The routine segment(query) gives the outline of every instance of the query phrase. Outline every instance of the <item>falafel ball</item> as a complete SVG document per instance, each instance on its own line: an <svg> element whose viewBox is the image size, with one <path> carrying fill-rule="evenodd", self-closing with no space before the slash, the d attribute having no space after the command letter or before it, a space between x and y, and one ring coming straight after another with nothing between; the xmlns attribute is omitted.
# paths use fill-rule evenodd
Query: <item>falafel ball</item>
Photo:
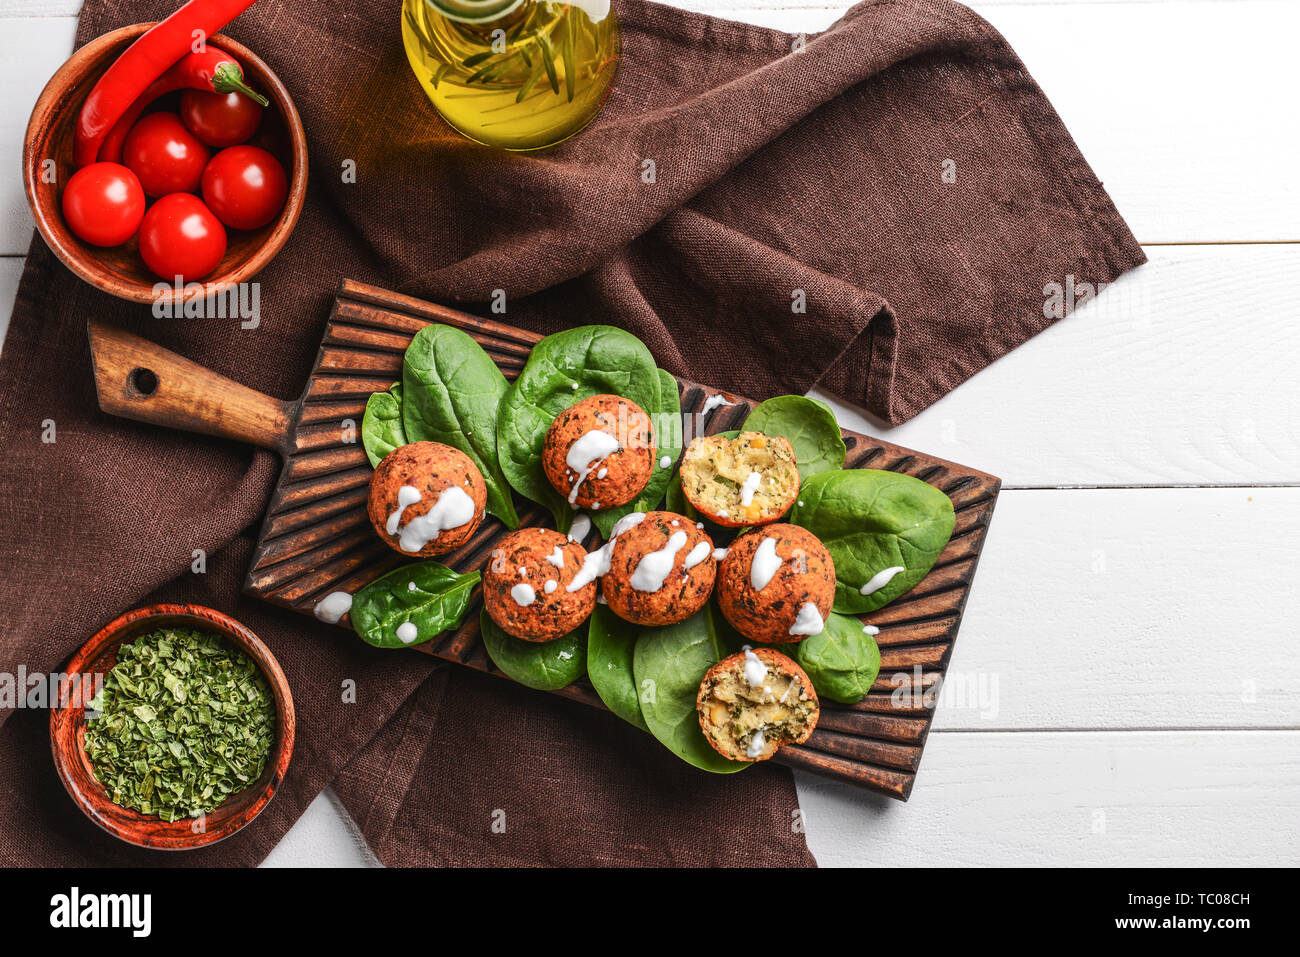
<svg viewBox="0 0 1300 957"><path fill-rule="evenodd" d="M831 611L835 594L836 574L832 556L817 537L802 527L781 523L758 528L737 537L719 564L717 592L719 608L735 630L751 641L767 643L790 643L821 632L825 618Z"/></svg>
<svg viewBox="0 0 1300 957"><path fill-rule="evenodd" d="M810 679L800 666L788 656L769 648L749 649L723 659L706 672L697 696L697 713L705 737L713 748L726 758L744 762L768 760L784 744L805 742L815 729L819 716L819 701Z"/></svg>
<svg viewBox="0 0 1300 957"><path fill-rule="evenodd" d="M638 404L616 395L596 395L579 402L560 413L548 429L542 449L542 467L551 485L573 505L594 510L619 506L632 501L646 487L654 471L657 449L650 417Z"/></svg>
<svg viewBox="0 0 1300 957"><path fill-rule="evenodd" d="M569 587L587 559L587 551L580 544L553 530L538 528L521 528L502 538L488 560L482 575L484 604L491 618L506 632L518 638L536 642L551 641L571 632L591 615L596 601L597 583L593 580L570 592Z"/></svg>
<svg viewBox="0 0 1300 957"><path fill-rule="evenodd" d="M681 458L680 476L685 497L697 511L716 524L728 527L754 526L774 522L786 513L797 499L800 483L795 454L789 441L781 436L769 436L761 432L745 431L733 439L720 435L696 437Z"/></svg>
<svg viewBox="0 0 1300 957"><path fill-rule="evenodd" d="M407 556L431 557L451 552L465 544L475 532L483 519L486 501L486 484L480 471L467 455L451 446L429 441L420 441L397 448L382 460L371 479L367 505L370 520L377 534L391 547Z"/></svg>
<svg viewBox="0 0 1300 957"><path fill-rule="evenodd" d="M610 545L608 570L602 578L602 594L613 612L628 621L641 625L667 625L688 619L706 603L713 589L716 572L712 541L696 522L672 512L650 511L639 521L618 533Z"/></svg>

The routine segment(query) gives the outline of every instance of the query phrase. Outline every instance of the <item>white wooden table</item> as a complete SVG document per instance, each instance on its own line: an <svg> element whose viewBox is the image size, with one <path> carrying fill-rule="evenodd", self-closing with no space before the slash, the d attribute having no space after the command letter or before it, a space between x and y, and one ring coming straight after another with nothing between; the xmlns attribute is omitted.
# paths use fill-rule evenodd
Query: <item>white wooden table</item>
<svg viewBox="0 0 1300 957"><path fill-rule="evenodd" d="M903 805L809 776L797 776L811 847L822 864L1295 864L1300 862L1300 301L1300 118L1292 102L1300 81L1300 3L1290 0L983 0L972 5L1007 36L1053 102L1152 260L1098 299L973 379L888 438L1001 475L1005 483L912 800ZM18 167L22 132L37 91L70 51L79 0L2 0L0 39L0 336L5 328L31 232ZM317 800L271 856L268 864L356 864L373 862L328 793ZM850 5L832 0L678 0L682 6L800 33L825 28ZM844 425L874 431L854 410L840 406Z"/></svg>

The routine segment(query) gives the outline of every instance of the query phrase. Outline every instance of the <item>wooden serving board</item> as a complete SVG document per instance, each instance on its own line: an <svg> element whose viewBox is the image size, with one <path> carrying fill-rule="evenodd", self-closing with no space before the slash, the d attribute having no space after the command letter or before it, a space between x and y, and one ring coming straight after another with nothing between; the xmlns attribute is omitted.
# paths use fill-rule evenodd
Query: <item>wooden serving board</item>
<svg viewBox="0 0 1300 957"><path fill-rule="evenodd" d="M472 335L513 381L540 335L367 285L342 282L312 373L300 401L284 402L247 389L140 338L91 320L89 329L99 401L104 411L148 422L241 440L281 452L285 464L271 499L244 588L246 593L310 616L317 602L333 590L354 591L408 560L378 540L369 523L365 506L371 470L359 431L367 397L401 379L403 353L415 332L434 321L456 326ZM955 502L957 527L930 574L915 589L862 620L878 626L882 663L879 678L867 698L852 707L823 701L819 726L806 745L783 747L773 760L905 800L910 793L933 716L933 693L945 673L1001 482L993 476L846 429L847 468L869 467L910 474L943 490ZM499 674L486 654L478 629L481 593L477 593L460 629L412 649L482 671ZM505 527L489 517L467 546L438 560L462 572L483 566ZM739 427L756 403L724 392L733 405L717 407L689 434L711 434ZM679 379L683 415L700 414L715 389ZM555 693L601 708L604 704L584 680ZM551 525L549 511L518 499L522 525Z"/></svg>

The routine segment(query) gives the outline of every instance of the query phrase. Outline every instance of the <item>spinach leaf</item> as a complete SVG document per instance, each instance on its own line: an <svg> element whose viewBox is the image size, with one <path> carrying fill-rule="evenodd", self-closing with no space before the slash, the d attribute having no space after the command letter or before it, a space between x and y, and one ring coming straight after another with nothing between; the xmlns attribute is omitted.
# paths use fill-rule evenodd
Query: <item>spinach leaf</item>
<svg viewBox="0 0 1300 957"><path fill-rule="evenodd" d="M717 661L738 650L715 625L711 607L707 605L692 617L674 625L643 629L637 640L633 658L633 672L640 694L641 712L650 731L659 741L688 763L709 772L728 773L744 770L750 763L732 761L723 757L710 746L701 729L696 708L696 698L705 673Z"/></svg>
<svg viewBox="0 0 1300 957"><path fill-rule="evenodd" d="M404 648L430 640L446 630L458 627L469 605L471 594L481 578L478 571L460 574L437 562L423 561L402 566L368 584L355 594L350 614L353 627L365 642L380 648ZM406 641L397 635L398 628L408 622L415 627L415 637Z"/></svg>
<svg viewBox="0 0 1300 957"><path fill-rule="evenodd" d="M595 325L572 328L544 338L534 347L520 375L506 393L498 414L498 450L503 476L523 496L548 507L556 517L558 529L568 529L573 517L567 500L552 488L541 467L541 452L547 430L560 412L581 400L599 394L616 394L635 402L654 418L663 402L660 372L647 348L634 335L610 326ZM605 533L614 522L597 511L592 519Z"/></svg>
<svg viewBox="0 0 1300 957"><path fill-rule="evenodd" d="M481 613L480 627L486 649L492 660L501 671L517 682L530 688L549 691L564 688L583 675L587 668L586 632L581 626L569 634L548 642L530 642L512 636L501 629L484 609Z"/></svg>
<svg viewBox="0 0 1300 957"><path fill-rule="evenodd" d="M851 704L858 702L868 693L879 672L881 661L879 649L874 639L863 631L862 624L858 619L832 613L827 618L823 631L794 644L781 646L781 650L796 660L808 675L818 695L840 703Z"/></svg>
<svg viewBox="0 0 1300 957"><path fill-rule="evenodd" d="M408 441L434 441L453 446L469 456L484 476L487 493L486 510L512 529L520 524L497 455L497 411L510 385L487 353L464 331L436 323L419 330L406 350L403 366L402 421Z"/></svg>
<svg viewBox="0 0 1300 957"><path fill-rule="evenodd" d="M402 419L402 383L394 383L389 391L373 393L367 402L362 424L362 441L372 467L376 467L388 453L408 443Z"/></svg>
<svg viewBox="0 0 1300 957"><path fill-rule="evenodd" d="M782 436L790 441L795 453L797 466L801 479L806 479L812 475L843 468L847 452L840 427L831 408L826 403L808 397L784 394L765 401L758 405L744 422L741 430L752 430L775 436Z"/></svg>
<svg viewBox="0 0 1300 957"><path fill-rule="evenodd" d="M645 731L650 731L641 713L633 667L633 658L638 632L638 627L620 618L603 605L598 603L588 623L587 667L590 681L602 700L613 713Z"/></svg>
<svg viewBox="0 0 1300 957"><path fill-rule="evenodd" d="M940 490L916 478L888 471L856 469L817 473L802 483L799 501L791 512L788 520L811 531L826 545L834 560L837 578L834 612L860 614L876 610L911 589L926 576L949 539L956 521L952 501ZM866 596L860 590L877 575L901 567L886 584Z"/></svg>
<svg viewBox="0 0 1300 957"><path fill-rule="evenodd" d="M622 517L633 512L644 512L654 509L664 500L666 492L676 474L675 466L682 451L682 423L679 387L674 377L665 370L658 369L661 385L659 409L646 409L653 422L657 449L653 470L648 484L632 502L615 508L587 512L604 539L608 539L614 525ZM671 461L666 469L660 466L665 456Z"/></svg>

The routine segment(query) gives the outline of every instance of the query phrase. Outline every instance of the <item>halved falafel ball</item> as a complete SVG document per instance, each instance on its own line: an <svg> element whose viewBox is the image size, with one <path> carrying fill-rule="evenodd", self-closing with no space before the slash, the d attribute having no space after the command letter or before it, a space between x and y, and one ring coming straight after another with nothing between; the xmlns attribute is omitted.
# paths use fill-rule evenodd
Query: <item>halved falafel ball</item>
<svg viewBox="0 0 1300 957"><path fill-rule="evenodd" d="M819 702L811 681L801 667L786 655L769 648L749 649L723 659L706 672L697 697L697 710L701 727L710 745L726 758L744 762L767 760L784 744L805 742L815 729L819 716Z"/></svg>
<svg viewBox="0 0 1300 957"><path fill-rule="evenodd" d="M831 611L835 594L836 574L832 556L817 537L802 527L782 523L757 528L737 537L719 564L717 590L718 604L725 617L740 634L751 641L770 643L796 642L823 630L825 618Z"/></svg>
<svg viewBox="0 0 1300 957"><path fill-rule="evenodd" d="M506 632L524 640L542 642L554 640L574 630L591 615L596 601L597 585L594 579L570 592L569 588L589 554L582 546L556 531L538 528L523 528L504 536L491 554L482 573L484 604L491 618Z"/></svg>
<svg viewBox="0 0 1300 957"><path fill-rule="evenodd" d="M616 507L632 501L647 485L654 471L657 449L650 417L638 404L616 395L596 395L579 402L560 413L548 429L542 449L542 465L550 484L573 505L594 510Z"/></svg>
<svg viewBox="0 0 1300 957"><path fill-rule="evenodd" d="M430 557L448 553L465 544L475 532L483 519L486 500L486 486L482 474L470 458L458 449L437 442L421 441L397 448L382 460L371 479L367 505L370 520L376 531L385 542L404 555Z"/></svg>
<svg viewBox="0 0 1300 957"><path fill-rule="evenodd" d="M609 568L602 579L602 593L611 610L624 619L640 625L665 625L683 621L701 608L712 593L716 571L712 541L696 522L672 512L650 511L639 521L619 532L612 542L609 553Z"/></svg>
<svg viewBox="0 0 1300 957"><path fill-rule="evenodd" d="M720 435L698 437L692 441L681 459L680 475L684 494L692 506L709 520L726 527L754 526L774 522L787 512L797 499L800 479L792 446L786 438L746 430L733 439Z"/></svg>

